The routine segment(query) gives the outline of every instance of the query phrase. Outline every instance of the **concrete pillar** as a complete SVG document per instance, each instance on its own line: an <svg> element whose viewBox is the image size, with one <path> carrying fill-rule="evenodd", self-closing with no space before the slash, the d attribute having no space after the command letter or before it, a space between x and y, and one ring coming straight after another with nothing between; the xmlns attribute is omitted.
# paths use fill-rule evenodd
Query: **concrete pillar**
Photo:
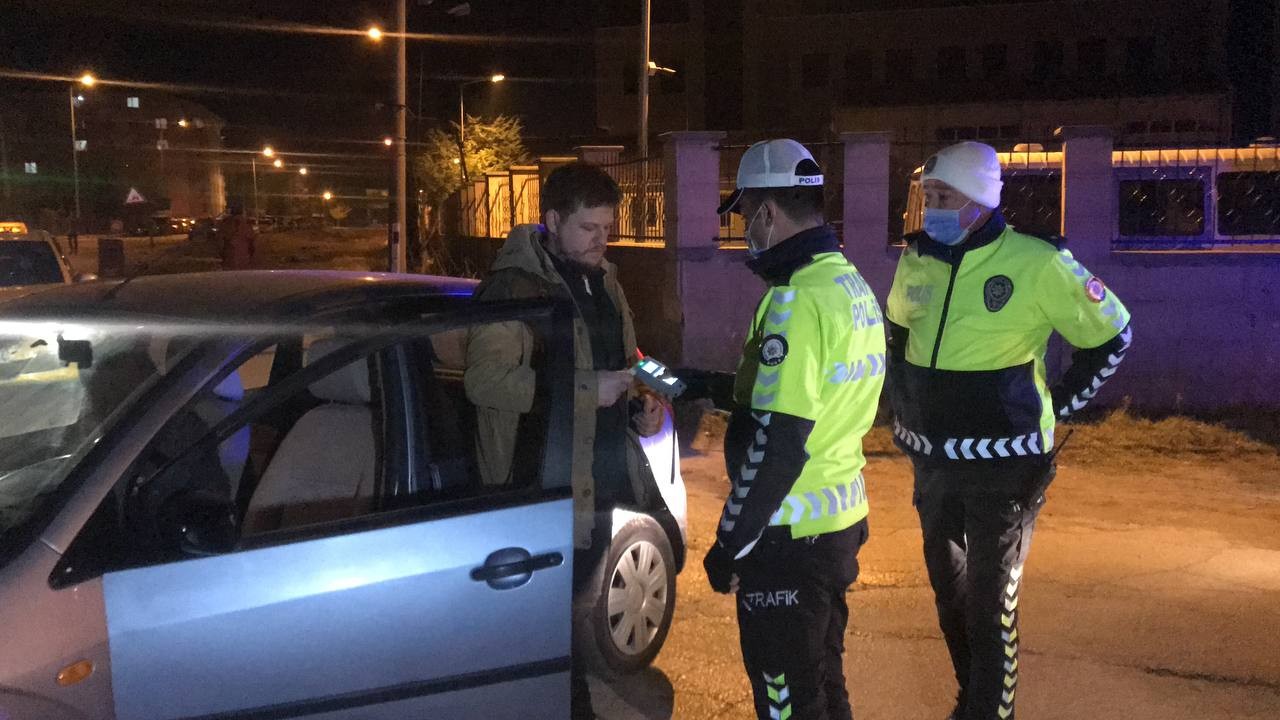
<svg viewBox="0 0 1280 720"><path fill-rule="evenodd" d="M890 178L890 156L891 132L847 132L840 135L844 147L843 224L844 254L857 268L882 301L887 297L900 251L888 247L890 182L907 180Z"/></svg>
<svg viewBox="0 0 1280 720"><path fill-rule="evenodd" d="M1063 142L1062 179L1062 222L1061 233L1067 240L1067 246L1079 261L1096 272L1109 263L1111 244L1118 230L1116 189L1112 164L1113 139L1111 130L1104 126L1064 126L1056 132Z"/></svg>
<svg viewBox="0 0 1280 720"><path fill-rule="evenodd" d="M605 165L619 162L624 147L620 145L587 145L573 148L573 153L583 162L594 165Z"/></svg>
<svg viewBox="0 0 1280 720"><path fill-rule="evenodd" d="M662 319L680 334L675 348L677 362L687 366L709 367L708 354L714 349L722 334L725 317L717 310L714 262L718 248L719 218L716 212L720 189L718 144L727 134L716 131L684 131L661 134L664 181L664 227L667 278L662 309Z"/></svg>

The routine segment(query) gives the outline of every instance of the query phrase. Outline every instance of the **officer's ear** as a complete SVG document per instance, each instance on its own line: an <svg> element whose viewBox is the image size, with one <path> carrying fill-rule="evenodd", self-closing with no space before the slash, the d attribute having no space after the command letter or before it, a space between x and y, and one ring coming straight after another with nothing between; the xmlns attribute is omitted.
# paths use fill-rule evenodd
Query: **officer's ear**
<svg viewBox="0 0 1280 720"><path fill-rule="evenodd" d="M562 219L557 211L553 209L552 210L548 210L545 216L545 225L551 234L558 234L559 229Z"/></svg>

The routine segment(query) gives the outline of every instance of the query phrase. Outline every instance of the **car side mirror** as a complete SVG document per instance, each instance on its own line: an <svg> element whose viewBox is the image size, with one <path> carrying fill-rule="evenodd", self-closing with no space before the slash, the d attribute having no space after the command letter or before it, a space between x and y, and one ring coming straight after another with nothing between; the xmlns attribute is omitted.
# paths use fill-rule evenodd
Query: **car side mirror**
<svg viewBox="0 0 1280 720"><path fill-rule="evenodd" d="M93 366L93 350L92 343L87 340L64 340L60 335L57 339L59 360L65 364L75 362L82 369L87 369Z"/></svg>
<svg viewBox="0 0 1280 720"><path fill-rule="evenodd" d="M74 283L84 283L97 281L99 278L97 274L91 273L78 273L73 278Z"/></svg>

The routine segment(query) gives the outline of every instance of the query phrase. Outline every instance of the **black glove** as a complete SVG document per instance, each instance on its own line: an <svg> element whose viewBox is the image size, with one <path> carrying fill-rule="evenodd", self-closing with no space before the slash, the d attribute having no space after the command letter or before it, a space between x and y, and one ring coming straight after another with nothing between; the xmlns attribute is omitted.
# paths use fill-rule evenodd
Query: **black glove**
<svg viewBox="0 0 1280 720"><path fill-rule="evenodd" d="M731 557L726 549L717 542L710 549L704 559L704 567L707 574L709 583L714 592L724 594L730 593L731 583L735 567L735 560Z"/></svg>

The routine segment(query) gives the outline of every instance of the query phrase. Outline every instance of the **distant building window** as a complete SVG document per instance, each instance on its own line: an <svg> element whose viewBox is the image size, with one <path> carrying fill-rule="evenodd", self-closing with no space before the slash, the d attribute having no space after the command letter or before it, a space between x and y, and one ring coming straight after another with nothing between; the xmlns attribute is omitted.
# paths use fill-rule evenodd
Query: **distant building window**
<svg viewBox="0 0 1280 720"><path fill-rule="evenodd" d="M1101 79L1107 75L1107 41L1103 38L1089 38L1078 42L1076 46L1077 52L1077 73L1079 77L1089 79Z"/></svg>
<svg viewBox="0 0 1280 720"><path fill-rule="evenodd" d="M1131 237L1194 237L1202 235L1205 229L1205 210L1204 181L1197 179L1165 179L1161 180L1129 180L1119 182L1119 215L1120 235Z"/></svg>
<svg viewBox="0 0 1280 720"><path fill-rule="evenodd" d="M846 101L856 102L862 90L871 84L873 71L871 57L864 51L853 51L846 54L845 59L844 93Z"/></svg>
<svg viewBox="0 0 1280 720"><path fill-rule="evenodd" d="M87 140L79 139L75 141L75 150L81 152L85 151L87 148Z"/></svg>
<svg viewBox="0 0 1280 720"><path fill-rule="evenodd" d="M910 49L893 49L886 51L885 55L886 81L890 83L909 83L914 80L915 72L915 58L914 51Z"/></svg>
<svg viewBox="0 0 1280 720"><path fill-rule="evenodd" d="M1124 68L1126 76L1131 79L1141 79L1148 78L1154 70L1154 62L1155 48L1153 39L1146 37L1128 38L1126 42L1125 64Z"/></svg>
<svg viewBox="0 0 1280 720"><path fill-rule="evenodd" d="M24 165L24 170L26 174L38 174L38 167L37 163L33 162L25 162Z"/></svg>
<svg viewBox="0 0 1280 720"><path fill-rule="evenodd" d="M827 87L829 81L830 69L829 56L824 53L814 53L802 55L801 79L803 88L811 89Z"/></svg>
<svg viewBox="0 0 1280 720"><path fill-rule="evenodd" d="M1004 139L1015 139L1021 135L1021 127L1018 125L1004 125L1000 127L1000 137Z"/></svg>
<svg viewBox="0 0 1280 720"><path fill-rule="evenodd" d="M965 47L960 46L941 47L937 53L937 75L940 80L965 80L967 76Z"/></svg>
<svg viewBox="0 0 1280 720"><path fill-rule="evenodd" d="M161 151L169 149L169 142L165 139L158 139L156 145L157 149Z"/></svg>
<svg viewBox="0 0 1280 720"><path fill-rule="evenodd" d="M1032 65L1032 79L1045 81L1058 79L1062 75L1063 55L1063 48L1061 42L1047 39L1036 41L1033 48Z"/></svg>
<svg viewBox="0 0 1280 720"><path fill-rule="evenodd" d="M167 129L168 123L166 118L155 118L155 125L156 129L163 130Z"/></svg>
<svg viewBox="0 0 1280 720"><path fill-rule="evenodd" d="M984 45L981 51L981 62L983 77L989 79L1003 77L1007 71L1007 45L998 43Z"/></svg>
<svg viewBox="0 0 1280 720"><path fill-rule="evenodd" d="M983 140L995 139L999 137L999 128L994 126L980 126L977 130L977 138Z"/></svg>
<svg viewBox="0 0 1280 720"><path fill-rule="evenodd" d="M1198 128L1198 124L1196 120L1192 119L1180 119L1175 122L1174 131L1180 133L1188 133L1195 132Z"/></svg>
<svg viewBox="0 0 1280 720"><path fill-rule="evenodd" d="M203 129L205 125L204 121L200 118L195 118L193 121L194 127L198 129Z"/></svg>
<svg viewBox="0 0 1280 720"><path fill-rule="evenodd" d="M1167 120L1154 120L1150 122L1149 131L1151 133L1171 133L1173 129L1173 126L1171 122Z"/></svg>
<svg viewBox="0 0 1280 720"><path fill-rule="evenodd" d="M1126 124L1125 128L1126 134L1146 134L1148 130L1148 125L1147 121L1139 120L1137 121L1131 121Z"/></svg>
<svg viewBox="0 0 1280 720"><path fill-rule="evenodd" d="M127 107L131 109L140 109L140 98L136 96L128 96L126 102Z"/></svg>
<svg viewBox="0 0 1280 720"><path fill-rule="evenodd" d="M1273 237L1280 236L1280 172L1269 171L1265 172L1232 172L1219 174L1217 181L1218 199L1217 203L1218 233L1229 236L1254 235Z"/></svg>

